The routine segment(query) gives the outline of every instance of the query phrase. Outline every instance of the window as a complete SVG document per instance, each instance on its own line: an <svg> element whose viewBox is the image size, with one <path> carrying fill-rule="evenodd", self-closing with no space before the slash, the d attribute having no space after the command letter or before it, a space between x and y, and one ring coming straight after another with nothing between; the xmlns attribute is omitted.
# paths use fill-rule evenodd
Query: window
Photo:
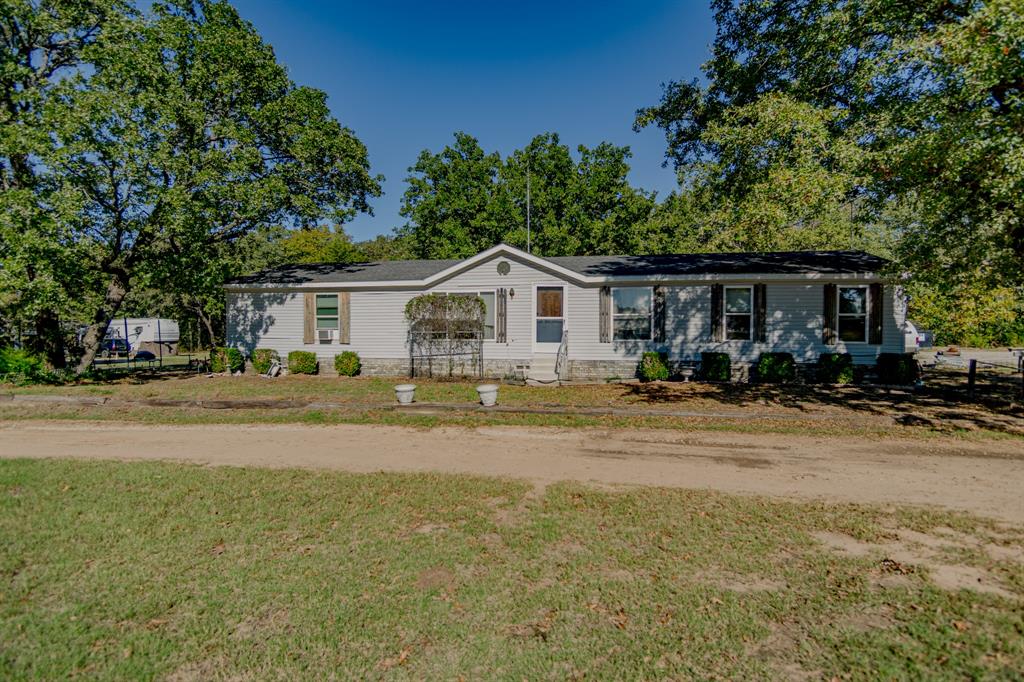
<svg viewBox="0 0 1024 682"><path fill-rule="evenodd" d="M319 330L339 330L339 307L337 294L316 294L316 328Z"/></svg>
<svg viewBox="0 0 1024 682"><path fill-rule="evenodd" d="M618 340L650 340L652 329L653 297L653 289L649 287L612 288L613 339Z"/></svg>
<svg viewBox="0 0 1024 682"><path fill-rule="evenodd" d="M487 340L495 340L495 291L483 291L478 294L484 302L485 306L484 327L483 339Z"/></svg>
<svg viewBox="0 0 1024 682"><path fill-rule="evenodd" d="M865 342L867 338L867 326L868 288L863 286L854 287L838 287L838 338L845 342Z"/></svg>
<svg viewBox="0 0 1024 682"><path fill-rule="evenodd" d="M752 323L752 286L740 286L738 287L724 287L724 296L725 336L727 340L750 340Z"/></svg>

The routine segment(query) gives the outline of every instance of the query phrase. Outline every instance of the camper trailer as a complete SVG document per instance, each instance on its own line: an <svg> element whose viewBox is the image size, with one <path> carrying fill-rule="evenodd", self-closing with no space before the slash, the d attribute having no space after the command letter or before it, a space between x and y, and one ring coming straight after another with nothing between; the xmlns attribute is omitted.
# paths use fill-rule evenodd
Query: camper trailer
<svg viewBox="0 0 1024 682"><path fill-rule="evenodd" d="M103 347L122 349L127 345L127 351L131 353L146 350L158 355L176 355L180 336L178 323L174 320L165 318L116 318L110 321Z"/></svg>

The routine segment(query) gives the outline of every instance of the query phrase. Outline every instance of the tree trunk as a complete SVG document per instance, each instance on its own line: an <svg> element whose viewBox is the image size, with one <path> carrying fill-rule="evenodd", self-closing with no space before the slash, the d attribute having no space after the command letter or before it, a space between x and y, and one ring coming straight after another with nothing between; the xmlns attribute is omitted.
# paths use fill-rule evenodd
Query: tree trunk
<svg viewBox="0 0 1024 682"><path fill-rule="evenodd" d="M67 365L65 353L65 340L60 325L60 320L57 314L51 310L47 310L40 313L35 320L35 328L36 334L32 341L31 347L34 352L44 355L49 366L53 369L64 369Z"/></svg>
<svg viewBox="0 0 1024 682"><path fill-rule="evenodd" d="M88 370L95 358L105 337L110 321L118 311L129 289L127 278L124 273L116 273L111 276L103 302L94 315L93 322L89 327L83 339L83 345L84 353L76 369L76 374L81 374Z"/></svg>
<svg viewBox="0 0 1024 682"><path fill-rule="evenodd" d="M208 335L209 343L209 347L212 348L216 346L215 333L211 316L206 315L201 303L194 303L186 306L196 314L197 321L201 322ZM198 350L202 345L202 333L197 329L197 331L194 350Z"/></svg>

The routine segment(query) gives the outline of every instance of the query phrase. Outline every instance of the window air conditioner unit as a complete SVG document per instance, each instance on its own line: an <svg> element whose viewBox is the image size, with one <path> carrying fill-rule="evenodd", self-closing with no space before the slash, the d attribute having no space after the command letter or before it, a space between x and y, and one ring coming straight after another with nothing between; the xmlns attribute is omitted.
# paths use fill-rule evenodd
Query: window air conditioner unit
<svg viewBox="0 0 1024 682"><path fill-rule="evenodd" d="M318 329L318 339L321 344L328 344L332 343L335 339L337 334L337 330L329 329Z"/></svg>

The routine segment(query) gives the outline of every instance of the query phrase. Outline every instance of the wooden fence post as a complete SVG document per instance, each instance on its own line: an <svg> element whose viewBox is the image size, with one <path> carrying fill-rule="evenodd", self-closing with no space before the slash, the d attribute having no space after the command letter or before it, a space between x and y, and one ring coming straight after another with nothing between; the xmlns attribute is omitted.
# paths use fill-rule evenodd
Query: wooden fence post
<svg viewBox="0 0 1024 682"><path fill-rule="evenodd" d="M968 384L968 393L969 397L973 397L975 388L977 368L977 359L969 359Z"/></svg>

